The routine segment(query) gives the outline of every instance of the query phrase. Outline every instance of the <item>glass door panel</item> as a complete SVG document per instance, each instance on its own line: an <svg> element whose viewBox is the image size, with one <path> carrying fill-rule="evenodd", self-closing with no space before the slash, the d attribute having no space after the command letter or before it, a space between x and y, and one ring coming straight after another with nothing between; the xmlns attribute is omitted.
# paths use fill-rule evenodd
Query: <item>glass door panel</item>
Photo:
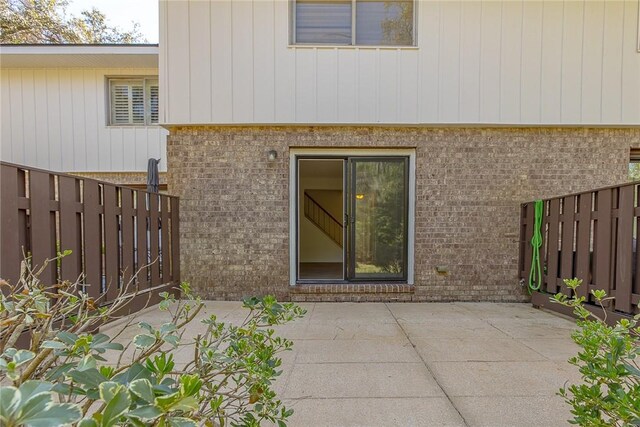
<svg viewBox="0 0 640 427"><path fill-rule="evenodd" d="M406 158L350 158L350 213L349 278L357 280L406 280L407 251L408 183L408 162Z"/></svg>

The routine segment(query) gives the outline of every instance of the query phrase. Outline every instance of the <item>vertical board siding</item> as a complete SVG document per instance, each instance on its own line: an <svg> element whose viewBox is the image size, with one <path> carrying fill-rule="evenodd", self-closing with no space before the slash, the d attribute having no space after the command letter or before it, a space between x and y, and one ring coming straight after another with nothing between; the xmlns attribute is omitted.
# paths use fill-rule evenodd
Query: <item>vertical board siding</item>
<svg viewBox="0 0 640 427"><path fill-rule="evenodd" d="M602 70L602 122L614 122L622 120L621 111L622 87L621 79L623 64L623 55L624 41L623 26L625 10L623 2L617 2L605 2L604 15L604 20Z"/></svg>
<svg viewBox="0 0 640 427"><path fill-rule="evenodd" d="M380 50L378 59L379 69L377 100L376 104L379 105L378 113L378 117L387 117L391 122L399 122L398 111L398 50L384 50Z"/></svg>
<svg viewBox="0 0 640 427"><path fill-rule="evenodd" d="M638 26L640 26L640 13L638 9L640 5L639 1L624 3L624 27L622 57L622 104L621 113L623 122L638 123L640 120L640 53L638 53L640 33Z"/></svg>
<svg viewBox="0 0 640 427"><path fill-rule="evenodd" d="M254 19L253 43L255 50L255 57L253 63L254 106L254 120L257 122L272 122L274 117L275 82L274 33L275 29L273 24L274 20L274 2L255 2L253 6L253 13L255 17L259 17L259 19Z"/></svg>
<svg viewBox="0 0 640 427"><path fill-rule="evenodd" d="M9 73L0 73L0 112L2 116L7 118L7 120L11 120L11 101L9 89ZM12 158L13 154L12 145L4 143L0 145L0 158ZM0 126L0 138L4 141L11 141L11 128L7 126Z"/></svg>
<svg viewBox="0 0 640 427"><path fill-rule="evenodd" d="M286 1L275 1L274 8L274 67L275 71L274 84L275 89L274 104L274 108L275 122L290 123L295 121L295 84L291 84L295 81L295 51L287 48L289 40L289 3ZM227 43L224 47L226 51L230 50ZM220 3L229 3L225 1ZM211 60L215 61L215 57Z"/></svg>
<svg viewBox="0 0 640 427"><path fill-rule="evenodd" d="M501 79L500 102L500 121L508 123L520 123L521 99L521 62L524 57L530 54L522 49L523 1L502 2L501 42L500 71Z"/></svg>
<svg viewBox="0 0 640 427"><path fill-rule="evenodd" d="M582 120L586 122L598 122L601 120L602 94L603 46L603 34L604 28L605 6L604 2L586 2L584 6L583 49L582 66L583 73L581 94L582 98Z"/></svg>
<svg viewBox="0 0 640 427"><path fill-rule="evenodd" d="M540 68L541 86L541 123L560 123L561 119L562 68L562 56L563 48L562 37L564 6L564 2L543 2L542 35L542 52Z"/></svg>
<svg viewBox="0 0 640 427"><path fill-rule="evenodd" d="M460 113L459 120L462 122L475 122L479 120L480 84L480 60L481 22L480 20L482 4L479 2L471 2L463 4L461 21L460 62Z"/></svg>
<svg viewBox="0 0 640 427"><path fill-rule="evenodd" d="M347 122L356 122L357 106L357 84L358 76L356 72L356 56L357 52L354 50L339 50L337 52L338 61L337 68L337 78L338 95L337 110L336 114L338 118L336 121L341 120Z"/></svg>
<svg viewBox="0 0 640 427"><path fill-rule="evenodd" d="M459 122L460 100L459 94L460 86L460 59L461 6L461 2L444 2L441 7L442 16L440 21L439 68L438 113L438 122Z"/></svg>
<svg viewBox="0 0 640 427"><path fill-rule="evenodd" d="M379 70L379 51L372 49L362 49L356 52L357 82L357 105L356 109L358 122L373 123L379 122L378 112Z"/></svg>
<svg viewBox="0 0 640 427"><path fill-rule="evenodd" d="M162 79L163 104L167 124L272 123L429 123L634 125L640 123L640 56L637 51L638 35L638 0L555 1L533 0L478 1L470 0L416 0L417 46L406 48L370 47L290 46L290 3L284 0L208 1L188 0L179 2L162 0L167 22L162 27L161 63L166 63L167 77Z"/></svg>
<svg viewBox="0 0 640 427"><path fill-rule="evenodd" d="M153 76L158 74L158 69L102 69L88 68L82 69L43 68L39 69L1 69L0 92L2 110L0 159L8 162L57 171L93 172L146 171L148 157L166 159L166 130L158 126L107 126L108 116L108 92L107 78L121 76ZM159 166L166 171L166 161L162 161Z"/></svg>
<svg viewBox="0 0 640 427"><path fill-rule="evenodd" d="M534 1L532 2L525 1L523 4L522 15L522 40L521 47L523 52L527 52L527 54L521 56L520 73L520 121L527 123L533 123L540 122L541 102L540 91L541 93L541 69L540 65L542 54L543 3Z"/></svg>
<svg viewBox="0 0 640 427"><path fill-rule="evenodd" d="M47 126L47 143L49 154L49 169L54 170L62 170L62 159L63 155L62 150L62 117L60 103L60 95L59 72L57 69L46 69L46 85L47 115L48 119Z"/></svg>
<svg viewBox="0 0 640 427"><path fill-rule="evenodd" d="M4 88L0 94L3 98L8 95L10 101L9 114L3 112L2 117L2 127L10 129L10 138L1 140L2 146L11 145L11 155L16 163L25 163L25 148L23 134L24 134L23 107L22 99L23 95L22 86L22 73L18 70L9 70L4 72L8 72L8 88ZM4 124L7 119L8 123Z"/></svg>
<svg viewBox="0 0 640 427"><path fill-rule="evenodd" d="M233 76L232 82L226 82L232 84L233 94L233 120L240 122L252 122L254 114L254 57L255 53L253 41L253 35L255 23L254 19L263 19L253 14L253 1L231 1L232 35L231 40L227 40L226 47L231 48L232 54Z"/></svg>
<svg viewBox="0 0 640 427"><path fill-rule="evenodd" d="M166 75L162 82L167 82L170 78L172 82L159 90L165 94L164 100L159 101L164 103L164 112L176 120L186 122L191 120L190 99L192 90L197 91L201 88L192 86L190 80L190 45L191 39L189 33L191 28L189 20L189 7L191 2L183 1L164 1L167 17L166 24L161 28L167 33L162 36L166 41L165 46L169 53L166 63ZM208 29L200 28L199 31L207 31ZM172 106L180 106L178 111ZM179 80L175 80L175 76L179 76Z"/></svg>
<svg viewBox="0 0 640 427"><path fill-rule="evenodd" d="M232 38L231 25L231 2L226 2L219 1L210 3L210 53L208 58L211 63L211 86L212 122L232 122L233 90L233 76L232 51L226 46Z"/></svg>
<svg viewBox="0 0 640 427"><path fill-rule="evenodd" d="M35 99L34 100L34 114L36 123L40 123L43 125L34 127L35 135L34 139L35 145L34 149L37 163L49 163L49 144L46 144L48 132L48 114L46 80L46 70L34 70L33 78Z"/></svg>
<svg viewBox="0 0 640 427"><path fill-rule="evenodd" d="M500 64L501 54L500 50L501 44L501 28L502 6L499 2L483 2L481 10L481 43L480 52L481 56L480 79L481 90L480 105L480 122L499 122L500 110L501 89L500 85L501 71Z"/></svg>
<svg viewBox="0 0 640 427"><path fill-rule="evenodd" d="M328 48L330 49L321 49L317 51L318 70L317 87L317 113L318 119L324 122L338 121L337 109L338 97L338 49ZM256 116L256 120L261 119Z"/></svg>
<svg viewBox="0 0 640 427"><path fill-rule="evenodd" d="M208 36L194 41L195 33L190 31L189 36L189 68L190 96L189 100L190 104L191 118L198 123L207 123L211 121L211 104L210 100L212 88L211 87L211 59L210 61L211 40ZM189 25L200 28L211 28L210 17L210 6L209 2L194 2L189 5ZM197 88L197 90L190 89Z"/></svg>
<svg viewBox="0 0 640 427"><path fill-rule="evenodd" d="M563 22L561 74L561 119L562 123L581 123L582 88L582 68L583 46L582 40L584 32L583 22L584 8L583 2L569 1L563 2Z"/></svg>
<svg viewBox="0 0 640 427"><path fill-rule="evenodd" d="M419 64L418 73L420 77L418 84L419 98L417 106L418 112L418 121L423 122L437 122L438 118L439 74L439 61L440 29L441 7L440 2L429 2L420 4L420 12L418 16L418 35L417 46L429 46L429 49L425 49L418 52L419 56Z"/></svg>
<svg viewBox="0 0 640 427"><path fill-rule="evenodd" d="M296 52L295 74L296 110L295 115L296 121L307 122L314 121L316 117L316 110L317 106L316 99L317 88L316 83L316 48L303 49Z"/></svg>

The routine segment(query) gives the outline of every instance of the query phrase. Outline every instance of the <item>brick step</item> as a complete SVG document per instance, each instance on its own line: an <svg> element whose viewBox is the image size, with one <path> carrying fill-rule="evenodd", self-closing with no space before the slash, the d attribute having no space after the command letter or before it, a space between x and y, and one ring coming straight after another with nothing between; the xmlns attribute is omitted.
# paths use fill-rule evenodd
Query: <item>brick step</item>
<svg viewBox="0 0 640 427"><path fill-rule="evenodd" d="M290 293L291 300L297 302L401 302L399 301L407 302L412 301L415 288L413 285L401 284L387 284L373 283L343 284L345 283L331 284L301 284L291 288Z"/></svg>

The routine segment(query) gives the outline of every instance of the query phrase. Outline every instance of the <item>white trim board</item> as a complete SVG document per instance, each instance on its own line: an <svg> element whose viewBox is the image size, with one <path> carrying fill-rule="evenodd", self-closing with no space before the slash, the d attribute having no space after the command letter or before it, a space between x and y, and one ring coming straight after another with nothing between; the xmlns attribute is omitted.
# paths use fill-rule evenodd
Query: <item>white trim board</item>
<svg viewBox="0 0 640 427"><path fill-rule="evenodd" d="M382 149L332 148L291 148L289 152L289 254L290 286L296 286L296 274L297 270L296 259L297 237L296 218L297 212L296 199L297 180L296 161L297 156L353 156L405 156L409 158L408 219L407 242L408 246L407 255L407 284L414 285L415 232L415 206L416 186L415 149L411 148L393 149L386 148Z"/></svg>

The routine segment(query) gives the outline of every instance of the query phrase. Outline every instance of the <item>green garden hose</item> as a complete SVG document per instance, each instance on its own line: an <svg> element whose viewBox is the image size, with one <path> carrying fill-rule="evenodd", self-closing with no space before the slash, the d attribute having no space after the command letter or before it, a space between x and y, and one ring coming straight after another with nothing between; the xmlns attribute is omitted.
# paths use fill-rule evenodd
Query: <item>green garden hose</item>
<svg viewBox="0 0 640 427"><path fill-rule="evenodd" d="M531 240L532 250L532 258L528 286L529 293L540 289L542 282L542 273L540 259L540 249L542 245L542 236L541 231L544 207L543 200L536 200L534 207L534 227Z"/></svg>

